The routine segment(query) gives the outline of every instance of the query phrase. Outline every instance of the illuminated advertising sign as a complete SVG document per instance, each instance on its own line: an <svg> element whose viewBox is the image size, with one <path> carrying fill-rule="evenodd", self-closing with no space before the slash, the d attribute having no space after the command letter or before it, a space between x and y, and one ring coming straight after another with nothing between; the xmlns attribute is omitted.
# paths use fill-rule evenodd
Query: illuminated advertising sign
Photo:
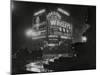
<svg viewBox="0 0 100 75"><path fill-rule="evenodd" d="M61 20L61 15L57 12L51 12L49 13L48 13L47 17L49 28L48 29L50 34L57 35L63 35L67 36L71 35L72 29L71 24L70 24L66 22Z"/></svg>
<svg viewBox="0 0 100 75"><path fill-rule="evenodd" d="M40 35L38 36L42 36L53 35L62 36L71 37L72 31L72 25L71 24L67 22L62 20L62 16L57 12L53 11L49 13L46 15L46 20L44 22L40 23L40 17L38 17L40 16L36 17L36 23L33 28L37 31L38 31Z"/></svg>

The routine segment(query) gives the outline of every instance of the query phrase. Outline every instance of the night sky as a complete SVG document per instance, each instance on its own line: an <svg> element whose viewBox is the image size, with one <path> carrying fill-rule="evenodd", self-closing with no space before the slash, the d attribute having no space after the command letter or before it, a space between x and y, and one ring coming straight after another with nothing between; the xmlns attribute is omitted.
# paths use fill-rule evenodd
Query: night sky
<svg viewBox="0 0 100 75"><path fill-rule="evenodd" d="M25 33L25 29L26 31L27 29L32 27L32 23L33 13L39 10L44 8L49 9L53 9L55 6L55 8L60 7L66 10L71 13L72 18L73 16L74 22L74 23L78 23L76 22L80 23L83 22L86 17L87 19L87 17L90 13L88 14L89 11L92 11L91 8L94 8L93 11L94 9L95 11L95 7L84 6L74 5L63 5L63 4L61 5L57 4L43 3L25 2L17 1L15 1L12 3L14 7L13 8L11 12L12 12L12 46L13 44L12 48L15 49L17 49L25 47L32 48L32 46L33 40L32 42L31 38L26 37ZM92 18L88 17L88 19L91 20L91 19Z"/></svg>

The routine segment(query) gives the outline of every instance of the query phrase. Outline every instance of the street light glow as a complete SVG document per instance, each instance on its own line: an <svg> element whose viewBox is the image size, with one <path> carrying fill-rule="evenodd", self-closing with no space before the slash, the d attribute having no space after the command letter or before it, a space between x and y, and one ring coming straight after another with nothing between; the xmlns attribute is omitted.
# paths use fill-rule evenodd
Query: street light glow
<svg viewBox="0 0 100 75"><path fill-rule="evenodd" d="M85 36L82 37L82 42L87 42L87 37Z"/></svg>
<svg viewBox="0 0 100 75"><path fill-rule="evenodd" d="M26 29L26 36L28 37L32 37L32 29L28 29L27 31Z"/></svg>
<svg viewBox="0 0 100 75"><path fill-rule="evenodd" d="M27 29L25 32L26 36L29 37L34 38L38 37L41 33L40 31L36 32L38 31L33 30L30 28L31 29Z"/></svg>

